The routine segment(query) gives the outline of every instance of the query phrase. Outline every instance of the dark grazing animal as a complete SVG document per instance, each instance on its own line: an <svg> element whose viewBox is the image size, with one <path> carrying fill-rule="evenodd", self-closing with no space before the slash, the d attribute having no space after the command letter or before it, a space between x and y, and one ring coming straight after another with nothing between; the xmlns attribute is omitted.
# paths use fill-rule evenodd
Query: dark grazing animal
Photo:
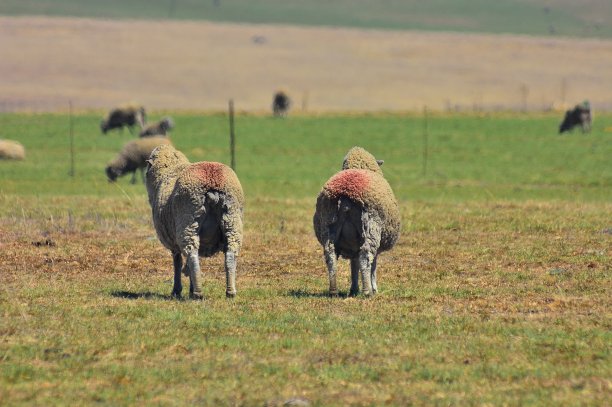
<svg viewBox="0 0 612 407"><path fill-rule="evenodd" d="M592 115L589 101L585 101L582 103L577 105L572 109L566 111L564 119L560 126L559 130L559 134L567 131L571 131L575 126L581 126L581 128L583 133L590 132L592 123Z"/></svg>
<svg viewBox="0 0 612 407"><path fill-rule="evenodd" d="M272 107L273 109L273 113L275 117L279 117L286 116L291 105L291 101L288 95L283 91L277 91L274 95Z"/></svg>
<svg viewBox="0 0 612 407"><path fill-rule="evenodd" d="M145 108L142 106L134 104L126 104L128 105L121 106L111 110L108 114L106 118L101 121L100 128L103 134L105 134L109 131L115 129L122 129L127 126L131 134L133 126L138 125L141 129L146 124L146 115Z"/></svg>
<svg viewBox="0 0 612 407"><path fill-rule="evenodd" d="M159 136L167 136L169 131L174 128L174 124L173 120L169 117L165 117L158 122L147 125L146 127L142 129L139 135L140 138L146 137Z"/></svg>

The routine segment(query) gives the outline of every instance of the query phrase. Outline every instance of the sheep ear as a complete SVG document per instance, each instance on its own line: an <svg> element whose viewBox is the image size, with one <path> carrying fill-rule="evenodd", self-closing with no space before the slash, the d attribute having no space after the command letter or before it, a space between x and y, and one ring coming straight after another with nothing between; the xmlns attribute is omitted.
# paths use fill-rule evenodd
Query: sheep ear
<svg viewBox="0 0 612 407"><path fill-rule="evenodd" d="M383 165L384 161L385 160L376 160L376 161L379 166L379 167Z"/></svg>

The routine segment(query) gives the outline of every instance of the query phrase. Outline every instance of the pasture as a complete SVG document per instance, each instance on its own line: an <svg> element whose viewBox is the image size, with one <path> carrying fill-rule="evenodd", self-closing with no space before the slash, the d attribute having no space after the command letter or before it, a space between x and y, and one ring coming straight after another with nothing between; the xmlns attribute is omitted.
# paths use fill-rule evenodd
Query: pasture
<svg viewBox="0 0 612 407"><path fill-rule="evenodd" d="M226 300L221 256L202 261L205 301L171 300L171 257L155 237L143 184L130 185L128 176L111 185L105 180L104 166L131 136L126 132L101 136L97 128L101 114L84 113L74 116L75 176L71 179L67 114L1 114L3 137L21 140L29 154L25 162L0 162L0 398L3 404L124 404L279 405L296 397L317 405L525 404L606 405L611 397L610 255L612 199L612 115L597 115L592 135L557 136L558 115L430 115L427 125L427 167L423 167L424 119L416 115L345 115L293 116L285 120L249 115L237 116L237 171L246 193L245 244L238 262L237 299ZM327 297L327 278L321 250L311 229L315 198L324 181L339 169L346 150L359 144L385 160L383 169L402 206L403 234L394 250L381 256L379 264L379 294L373 298L346 298L350 274L345 260L339 270L340 299ZM176 124L172 142L191 159L229 162L227 116L171 112Z"/></svg>

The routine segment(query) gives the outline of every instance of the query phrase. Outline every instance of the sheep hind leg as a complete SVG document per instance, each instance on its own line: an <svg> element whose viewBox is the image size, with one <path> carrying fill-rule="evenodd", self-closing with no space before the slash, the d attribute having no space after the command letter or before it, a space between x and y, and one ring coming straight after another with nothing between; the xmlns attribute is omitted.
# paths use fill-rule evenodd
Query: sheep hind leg
<svg viewBox="0 0 612 407"><path fill-rule="evenodd" d="M203 299L202 288L202 280L199 262L198 252L196 251L188 254L187 259L187 264L190 274L190 298L195 299Z"/></svg>
<svg viewBox="0 0 612 407"><path fill-rule="evenodd" d="M371 266L372 266L369 252L365 250L361 250L359 254L359 258L358 260L359 264L359 268L362 280L362 290L364 295L369 296L372 294Z"/></svg>
<svg viewBox="0 0 612 407"><path fill-rule="evenodd" d="M233 251L227 250L225 254L225 261L226 283L226 297L231 298L235 297L236 293L236 256Z"/></svg>
<svg viewBox="0 0 612 407"><path fill-rule="evenodd" d="M338 292L336 279L337 269L337 258L334 245L329 239L324 246L324 254L328 271L329 281L329 292L330 296L337 296Z"/></svg>
<svg viewBox="0 0 612 407"><path fill-rule="evenodd" d="M375 256L372 262L371 269L371 278L372 294L376 294L377 292L377 277L376 273L377 265L377 256Z"/></svg>
<svg viewBox="0 0 612 407"><path fill-rule="evenodd" d="M173 287L172 296L176 298L181 298L182 288L181 274L182 264L182 257L180 252L175 252L177 253L173 253L174 275L174 283Z"/></svg>
<svg viewBox="0 0 612 407"><path fill-rule="evenodd" d="M357 258L351 258L350 262L351 268L351 286L349 294L350 296L354 296L358 295L360 290L359 287L359 259Z"/></svg>

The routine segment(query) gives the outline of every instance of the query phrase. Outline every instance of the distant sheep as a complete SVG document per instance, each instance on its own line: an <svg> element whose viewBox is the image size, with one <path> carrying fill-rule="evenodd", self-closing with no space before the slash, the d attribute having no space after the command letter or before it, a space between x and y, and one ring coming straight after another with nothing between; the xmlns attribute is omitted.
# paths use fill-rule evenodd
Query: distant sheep
<svg viewBox="0 0 612 407"><path fill-rule="evenodd" d="M16 141L4 139L0 139L0 159L13 160L25 160L25 149L22 144Z"/></svg>
<svg viewBox="0 0 612 407"><path fill-rule="evenodd" d="M140 169L142 174L143 170L146 166L146 161L149 157L154 149L160 145L171 144L169 138L161 136L141 138L126 143L115 159L109 163L105 170L109 181L113 182L120 176L132 172L132 184L136 183L136 170Z"/></svg>
<svg viewBox="0 0 612 407"><path fill-rule="evenodd" d="M150 124L141 130L139 137L144 138L142 137L161 136L167 136L168 132L174 128L174 122L170 117L166 117L158 122Z"/></svg>
<svg viewBox="0 0 612 407"><path fill-rule="evenodd" d="M291 105L291 101L288 95L283 91L277 91L274 96L272 107L274 116L279 117L286 116Z"/></svg>
<svg viewBox="0 0 612 407"><path fill-rule="evenodd" d="M145 107L133 103L118 107L110 111L105 119L102 120L100 124L100 128L103 134L105 134L109 131L115 129L122 129L127 126L131 134L133 126L137 125L141 128L143 128L146 122L146 116Z"/></svg>
<svg viewBox="0 0 612 407"><path fill-rule="evenodd" d="M351 260L351 284L350 295L356 295L359 291L358 279L361 274L363 292L366 296L377 292L376 270L378 253L392 249L398 239L400 232L400 215L398 203L380 168L383 162L375 159L369 152L359 147L354 147L349 151L344 160L342 170L330 178L323 187L318 197L313 222L316 237L322 246L329 276L329 289L331 295L338 295L336 282L337 258L341 256Z"/></svg>
<svg viewBox="0 0 612 407"><path fill-rule="evenodd" d="M174 268L174 285L172 294L180 298L182 290L181 271L190 277L190 297L197 299L202 299L202 288L199 256L209 257L220 251L225 253L226 297L235 297L236 259L242 244L242 222L244 199L242 187L234 171L226 165L215 162L201 162L190 164L186 156L169 145L162 145L155 149L148 160L146 182L149 200L152 210L153 223L160 241L172 253ZM186 258L186 267L182 270L183 256Z"/></svg>
<svg viewBox="0 0 612 407"><path fill-rule="evenodd" d="M571 131L575 126L581 126L582 131L583 133L590 132L592 124L592 114L590 104L587 100L582 103L577 105L571 110L567 110L563 121L560 126L559 130L559 134L567 131Z"/></svg>

